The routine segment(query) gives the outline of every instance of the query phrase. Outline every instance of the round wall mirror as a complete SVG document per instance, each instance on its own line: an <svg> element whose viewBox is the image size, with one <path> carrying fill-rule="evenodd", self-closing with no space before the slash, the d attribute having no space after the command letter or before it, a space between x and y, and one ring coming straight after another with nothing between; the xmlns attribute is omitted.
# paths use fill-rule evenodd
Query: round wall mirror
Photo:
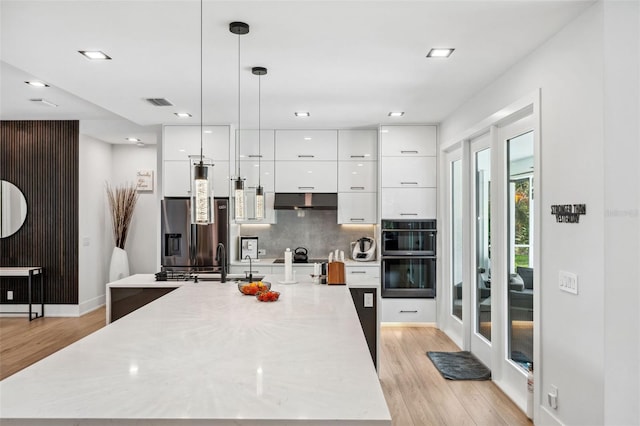
<svg viewBox="0 0 640 426"><path fill-rule="evenodd" d="M0 237L3 238L11 236L21 228L25 221L27 213L27 205L25 197L19 188L10 182L1 179L0 184Z"/></svg>

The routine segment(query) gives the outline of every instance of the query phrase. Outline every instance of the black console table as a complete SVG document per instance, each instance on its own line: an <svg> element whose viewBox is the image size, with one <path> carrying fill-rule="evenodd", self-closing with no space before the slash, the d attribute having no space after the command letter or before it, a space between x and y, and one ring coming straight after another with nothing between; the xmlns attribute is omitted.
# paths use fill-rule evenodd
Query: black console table
<svg viewBox="0 0 640 426"><path fill-rule="evenodd" d="M25 312L21 311L17 312L11 312L5 311L1 313L22 314L28 313L29 317L29 321L40 317L44 317L44 290L43 267L28 266L30 267L0 267L0 277L28 277L28 297L29 311ZM39 275L40 280L41 308L40 313L33 311L32 307L33 303L32 298L33 294L34 276Z"/></svg>

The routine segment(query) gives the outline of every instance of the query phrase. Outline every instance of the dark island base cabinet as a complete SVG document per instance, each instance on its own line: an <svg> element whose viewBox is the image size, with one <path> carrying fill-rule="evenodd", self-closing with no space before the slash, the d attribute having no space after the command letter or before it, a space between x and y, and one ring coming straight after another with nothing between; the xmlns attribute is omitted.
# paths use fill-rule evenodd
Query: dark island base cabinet
<svg viewBox="0 0 640 426"><path fill-rule="evenodd" d="M111 322L116 320L163 296L176 289L177 288L111 288Z"/></svg>
<svg viewBox="0 0 640 426"><path fill-rule="evenodd" d="M351 294L361 325L374 365L377 370L377 288L350 288ZM367 297L369 303L365 307L365 295L373 295Z"/></svg>

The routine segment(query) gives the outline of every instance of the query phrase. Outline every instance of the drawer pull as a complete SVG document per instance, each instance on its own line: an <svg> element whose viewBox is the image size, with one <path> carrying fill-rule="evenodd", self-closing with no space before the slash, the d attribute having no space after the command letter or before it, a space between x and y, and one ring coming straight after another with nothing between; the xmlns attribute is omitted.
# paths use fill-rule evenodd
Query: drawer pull
<svg viewBox="0 0 640 426"><path fill-rule="evenodd" d="M366 271L352 271L349 273L354 274L366 274Z"/></svg>
<svg viewBox="0 0 640 426"><path fill-rule="evenodd" d="M350 221L354 222L359 221L357 222L362 222L366 219L362 218L350 218Z"/></svg>
<svg viewBox="0 0 640 426"><path fill-rule="evenodd" d="M401 310L398 312L403 313L418 313L418 311L416 310Z"/></svg>
<svg viewBox="0 0 640 426"><path fill-rule="evenodd" d="M264 155L255 154L251 154L247 156L249 157L247 158L262 158L263 156Z"/></svg>
<svg viewBox="0 0 640 426"><path fill-rule="evenodd" d="M298 158L313 158L316 156L312 155L298 155Z"/></svg>
<svg viewBox="0 0 640 426"><path fill-rule="evenodd" d="M401 150L400 152L403 154L418 154L418 151L416 150Z"/></svg>
<svg viewBox="0 0 640 426"><path fill-rule="evenodd" d="M419 183L417 182L400 182L402 186L403 185L416 185Z"/></svg>
<svg viewBox="0 0 640 426"><path fill-rule="evenodd" d="M314 186L300 186L297 188L301 190L304 189L309 189L311 190L315 188Z"/></svg>
<svg viewBox="0 0 640 426"><path fill-rule="evenodd" d="M416 216L419 214L415 213L400 213L401 216Z"/></svg>
<svg viewBox="0 0 640 426"><path fill-rule="evenodd" d="M366 189L362 186L351 186L350 189L353 190L363 190Z"/></svg>
<svg viewBox="0 0 640 426"><path fill-rule="evenodd" d="M350 155L350 158L365 158L365 155Z"/></svg>

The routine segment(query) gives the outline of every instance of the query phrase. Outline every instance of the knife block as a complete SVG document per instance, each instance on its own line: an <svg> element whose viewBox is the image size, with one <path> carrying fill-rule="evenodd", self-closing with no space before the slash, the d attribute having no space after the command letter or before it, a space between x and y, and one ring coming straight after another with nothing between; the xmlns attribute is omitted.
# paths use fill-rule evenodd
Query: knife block
<svg viewBox="0 0 640 426"><path fill-rule="evenodd" d="M328 264L327 283L329 285L346 285L345 274L345 266L343 262L335 261Z"/></svg>

